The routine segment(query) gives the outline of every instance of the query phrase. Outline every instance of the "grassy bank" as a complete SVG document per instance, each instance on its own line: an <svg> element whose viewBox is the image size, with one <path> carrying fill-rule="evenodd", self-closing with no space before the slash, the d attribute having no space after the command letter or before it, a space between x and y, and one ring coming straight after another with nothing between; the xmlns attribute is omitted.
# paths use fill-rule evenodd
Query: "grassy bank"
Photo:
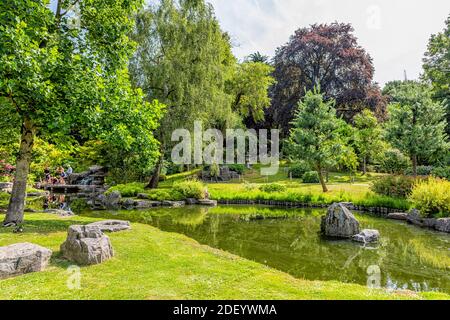
<svg viewBox="0 0 450 320"><path fill-rule="evenodd" d="M286 183L280 182L287 187L286 191L269 193L259 190L259 185L250 185L232 183L224 184L209 184L208 189L212 199L221 200L271 200L320 204L331 204L335 202L352 202L357 205L372 207L387 207L402 210L407 210L411 207L407 200L377 195L369 190L369 185L363 184L350 184L346 183L336 184L329 184L329 193L323 193L320 185L313 185L293 183Z"/></svg>
<svg viewBox="0 0 450 320"><path fill-rule="evenodd" d="M0 299L420 299L424 298L437 299L449 299L448 295L437 293L421 293L403 292L389 293L383 290L370 290L363 286L333 282L308 281L294 278L286 274L264 266L200 244L182 235L162 232L147 225L133 224L133 230L109 235L117 255L113 259L100 265L81 268L81 290L68 290L66 284L69 275L66 270L70 264L59 256L59 245L65 240L67 227L72 224L82 224L91 222L96 219L81 217L62 218L43 214L27 214L24 234L12 234L10 229L0 229L0 246L21 242L32 242L55 250L50 265L46 271L0 281Z"/></svg>

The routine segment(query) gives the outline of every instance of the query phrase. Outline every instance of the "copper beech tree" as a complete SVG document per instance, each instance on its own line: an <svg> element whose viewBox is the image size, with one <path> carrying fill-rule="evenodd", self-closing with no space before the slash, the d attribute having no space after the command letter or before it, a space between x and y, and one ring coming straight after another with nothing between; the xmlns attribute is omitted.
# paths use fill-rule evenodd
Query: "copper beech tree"
<svg viewBox="0 0 450 320"><path fill-rule="evenodd" d="M315 24L307 28L301 28L292 35L288 43L278 49L273 61L276 84L272 89L272 105L266 112L267 125L274 126L282 128L284 133L288 132L290 123L293 118L298 101L310 90L319 85L325 100L335 99L336 103L335 107L338 115L349 121L357 114L368 107L379 119L385 116L386 102L377 84L373 82L374 69L371 58L362 47L358 45L357 40L353 33L353 28L350 24L334 23L331 24Z"/></svg>

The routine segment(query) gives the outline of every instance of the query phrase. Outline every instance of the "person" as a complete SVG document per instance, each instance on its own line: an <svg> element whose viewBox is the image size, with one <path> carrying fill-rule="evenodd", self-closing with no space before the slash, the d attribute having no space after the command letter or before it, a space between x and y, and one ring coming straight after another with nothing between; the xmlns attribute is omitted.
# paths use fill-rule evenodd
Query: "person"
<svg viewBox="0 0 450 320"><path fill-rule="evenodd" d="M65 180L67 176L63 167L60 167L59 170L59 174L60 180L59 178L59 183L63 185L65 184Z"/></svg>
<svg viewBox="0 0 450 320"><path fill-rule="evenodd" d="M69 176L73 173L73 168L69 165L68 165L66 173L68 177Z"/></svg>
<svg viewBox="0 0 450 320"><path fill-rule="evenodd" d="M45 183L49 183L51 179L50 170L48 166L49 165L46 165L44 171L44 181Z"/></svg>

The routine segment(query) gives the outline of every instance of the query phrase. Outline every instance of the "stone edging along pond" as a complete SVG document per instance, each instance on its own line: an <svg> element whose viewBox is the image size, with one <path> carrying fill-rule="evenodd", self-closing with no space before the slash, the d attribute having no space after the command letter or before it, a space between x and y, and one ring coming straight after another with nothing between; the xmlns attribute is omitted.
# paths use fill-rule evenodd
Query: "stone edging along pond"
<svg viewBox="0 0 450 320"><path fill-rule="evenodd" d="M441 232L450 233L450 218L443 218L439 219L431 218L421 218L418 210L414 209L409 213L404 213L392 208L384 207L375 207L359 206L348 202L343 204L350 210L362 212L368 212L379 217L395 220L405 221L414 225L421 227L433 229ZM271 200L218 200L218 204L229 205L262 205L292 208L328 208L329 204L319 204Z"/></svg>

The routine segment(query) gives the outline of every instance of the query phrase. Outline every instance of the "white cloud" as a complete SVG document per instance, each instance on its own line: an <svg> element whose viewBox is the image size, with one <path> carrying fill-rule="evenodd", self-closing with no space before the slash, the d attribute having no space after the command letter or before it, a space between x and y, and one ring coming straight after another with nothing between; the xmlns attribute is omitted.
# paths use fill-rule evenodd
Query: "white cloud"
<svg viewBox="0 0 450 320"><path fill-rule="evenodd" d="M421 71L422 60L430 34L443 30L445 18L450 14L450 2L446 0L423 1L418 0L266 0L206 0L212 3L223 29L229 32L237 45L233 50L240 59L253 52L259 51L272 56L277 48L287 42L291 34L298 28L307 26L314 23L331 22L335 21L352 23L355 29L355 33L359 40L359 44L367 50L374 60L376 72L375 80L381 84L394 79L402 79L405 69L410 79L418 78Z"/></svg>

